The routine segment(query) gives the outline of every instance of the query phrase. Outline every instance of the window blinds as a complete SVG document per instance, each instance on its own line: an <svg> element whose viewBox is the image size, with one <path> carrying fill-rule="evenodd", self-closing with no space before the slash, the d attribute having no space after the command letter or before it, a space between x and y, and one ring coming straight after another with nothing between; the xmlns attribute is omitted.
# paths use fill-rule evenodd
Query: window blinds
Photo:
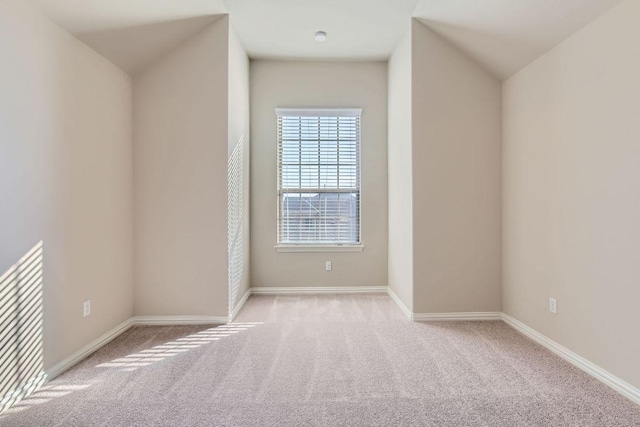
<svg viewBox="0 0 640 427"><path fill-rule="evenodd" d="M278 244L316 244L335 245L360 243L360 109L277 109L278 160Z"/></svg>

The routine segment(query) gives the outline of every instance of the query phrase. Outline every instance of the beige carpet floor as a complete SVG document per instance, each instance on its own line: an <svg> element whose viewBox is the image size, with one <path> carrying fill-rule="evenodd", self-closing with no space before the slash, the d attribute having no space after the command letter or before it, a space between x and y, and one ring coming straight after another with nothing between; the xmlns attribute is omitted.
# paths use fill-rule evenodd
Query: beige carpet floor
<svg viewBox="0 0 640 427"><path fill-rule="evenodd" d="M431 426L640 426L640 407L513 330L502 322L462 322L410 323L386 295L364 295L251 297L233 325L214 327L134 327L0 417L2 426Z"/></svg>

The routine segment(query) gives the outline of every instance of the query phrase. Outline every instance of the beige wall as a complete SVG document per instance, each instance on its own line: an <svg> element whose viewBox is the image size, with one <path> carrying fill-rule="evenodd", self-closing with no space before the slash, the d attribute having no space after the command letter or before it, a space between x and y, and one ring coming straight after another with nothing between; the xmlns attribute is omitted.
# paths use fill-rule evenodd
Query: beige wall
<svg viewBox="0 0 640 427"><path fill-rule="evenodd" d="M3 0L0 4L0 154L0 275L38 242L44 241L44 368L50 367L132 316L132 217L131 78L21 1ZM82 301L92 300L92 315L82 319Z"/></svg>
<svg viewBox="0 0 640 427"><path fill-rule="evenodd" d="M249 59L232 25L229 25L229 68L228 81L229 85L228 92L229 138L228 155L232 153L237 144L244 143L243 151L244 155L243 164L243 218L242 243L243 251L242 276L239 287L234 295L231 295L230 307L234 308L249 288L250 284L249 268L250 252L250 213L249 209L250 187L250 113L249 76L250 64Z"/></svg>
<svg viewBox="0 0 640 427"><path fill-rule="evenodd" d="M439 36L415 19L412 23L412 89L413 187L414 311L420 313L501 311L501 85L495 78Z"/></svg>
<svg viewBox="0 0 640 427"><path fill-rule="evenodd" d="M224 16L134 78L134 121L135 261L135 315L203 315L226 316L228 312L227 257L227 179L228 127L228 17Z"/></svg>
<svg viewBox="0 0 640 427"><path fill-rule="evenodd" d="M574 35L504 83L504 188L504 308L505 312L635 386L640 388L640 345L637 310L640 299L640 265L638 261L640 234L640 53L638 41L640 37L640 1L627 0ZM553 316L548 310L548 297L557 297L559 314Z"/></svg>
<svg viewBox="0 0 640 427"><path fill-rule="evenodd" d="M252 286L387 286L387 65L382 62L299 62L251 61L251 274ZM277 202L276 183L276 107L362 107L362 238L365 248L362 253L279 253L275 251ZM325 261L333 261L333 272L324 271Z"/></svg>
<svg viewBox="0 0 640 427"><path fill-rule="evenodd" d="M411 32L409 27L407 32L393 53L388 63L388 189L389 193L388 214L388 285L410 310L413 310L413 211L412 144L411 63L412 59L411 44Z"/></svg>

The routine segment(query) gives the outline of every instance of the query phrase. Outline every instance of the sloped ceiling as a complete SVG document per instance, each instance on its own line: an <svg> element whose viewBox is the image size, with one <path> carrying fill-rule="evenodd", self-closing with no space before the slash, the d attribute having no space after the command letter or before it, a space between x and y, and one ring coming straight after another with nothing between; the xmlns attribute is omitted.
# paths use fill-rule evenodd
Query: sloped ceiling
<svg viewBox="0 0 640 427"><path fill-rule="evenodd" d="M507 78L607 11L621 2L621 0L421 0L414 13L415 17L480 63L500 79Z"/></svg>
<svg viewBox="0 0 640 427"><path fill-rule="evenodd" d="M210 15L225 14L226 10L223 0L29 0L51 19L74 34L91 33L146 25Z"/></svg>
<svg viewBox="0 0 640 427"><path fill-rule="evenodd" d="M188 38L226 12L251 58L339 60L386 60L402 36L408 30L411 17L415 17L465 52L500 79L505 79L620 2L620 0L309 0L29 0L53 20L128 72L133 74L157 57ZM327 31L328 39L320 44L312 38L317 30Z"/></svg>
<svg viewBox="0 0 640 427"><path fill-rule="evenodd" d="M168 51L179 45L216 20L223 15L215 15L196 18L191 18L119 29L82 33L75 34L79 39L132 75L141 70Z"/></svg>
<svg viewBox="0 0 640 427"><path fill-rule="evenodd" d="M227 12L222 0L30 0L33 5L54 21L128 73L134 74L165 53L188 39Z"/></svg>

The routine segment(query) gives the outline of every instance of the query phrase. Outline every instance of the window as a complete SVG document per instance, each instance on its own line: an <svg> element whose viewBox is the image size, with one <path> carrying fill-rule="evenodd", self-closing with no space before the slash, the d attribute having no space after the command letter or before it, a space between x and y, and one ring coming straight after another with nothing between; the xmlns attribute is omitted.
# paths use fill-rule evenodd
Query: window
<svg viewBox="0 0 640 427"><path fill-rule="evenodd" d="M360 109L277 109L278 139L278 246L360 246Z"/></svg>

